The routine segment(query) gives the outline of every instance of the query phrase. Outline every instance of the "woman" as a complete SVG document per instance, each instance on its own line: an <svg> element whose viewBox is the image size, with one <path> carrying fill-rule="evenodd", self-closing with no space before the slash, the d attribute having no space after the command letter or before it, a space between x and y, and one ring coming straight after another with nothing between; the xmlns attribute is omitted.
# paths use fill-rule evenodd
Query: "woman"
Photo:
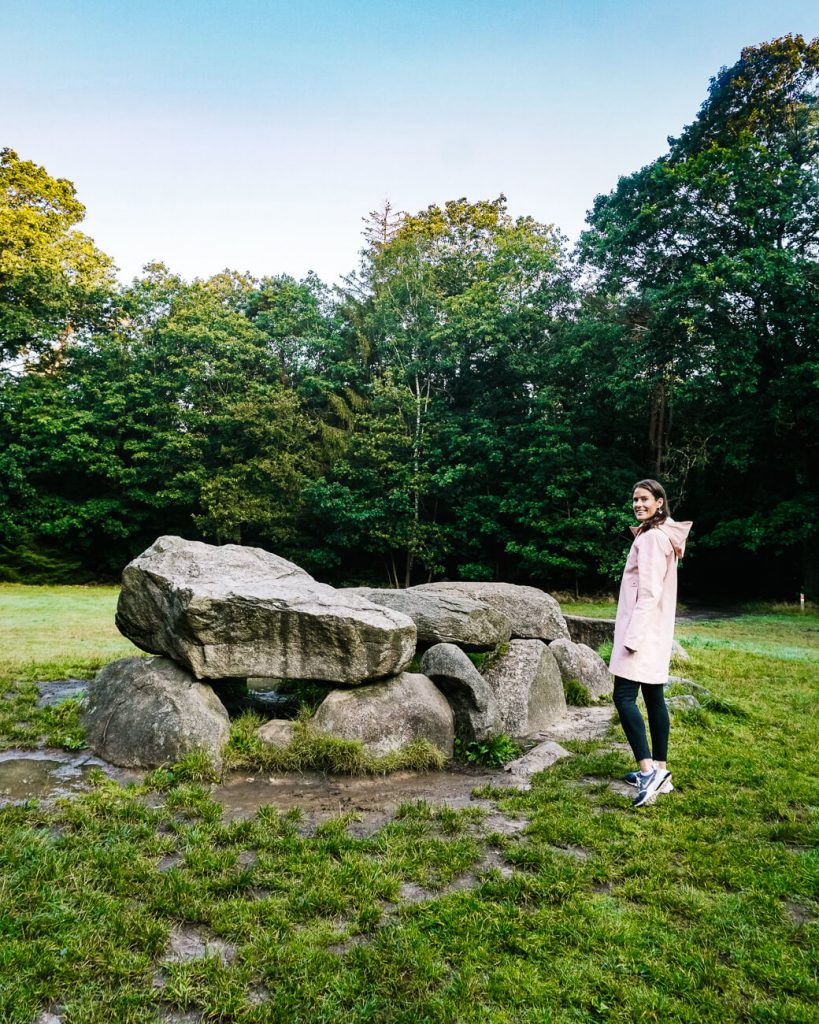
<svg viewBox="0 0 819 1024"><path fill-rule="evenodd" d="M627 738L640 770L626 776L626 780L639 788L633 803L636 808L652 804L658 792L670 792L673 788L667 761L669 718L662 685L667 682L673 638L677 588L677 560L683 556L686 539L692 523L672 521L665 489L655 479L640 480L633 489L632 509L640 526L630 527L635 537L626 562L620 589L613 647L609 668L614 676L614 702ZM647 743L645 723L635 701L641 688L648 715L651 749Z"/></svg>

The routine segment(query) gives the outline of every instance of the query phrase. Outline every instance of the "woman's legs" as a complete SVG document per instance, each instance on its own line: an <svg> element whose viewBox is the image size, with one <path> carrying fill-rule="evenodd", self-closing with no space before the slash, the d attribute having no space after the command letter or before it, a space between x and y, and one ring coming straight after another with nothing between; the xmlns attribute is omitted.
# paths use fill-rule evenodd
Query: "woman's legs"
<svg viewBox="0 0 819 1024"><path fill-rule="evenodd" d="M660 684L642 684L642 692L647 710L653 757L658 766L662 768L666 767L670 726L669 716L664 694L664 687Z"/></svg>
<svg viewBox="0 0 819 1024"><path fill-rule="evenodd" d="M653 767L653 763L648 745L644 720L642 715L636 704L636 700L641 684L615 676L613 700L626 736L635 758L639 763L641 771L650 771Z"/></svg>
<svg viewBox="0 0 819 1024"><path fill-rule="evenodd" d="M662 768L666 768L669 732L669 718L662 684L641 684L615 676L614 687L614 703L629 744L642 771L650 771L655 763ZM652 750L648 745L644 719L636 703L637 696L641 687L648 714Z"/></svg>

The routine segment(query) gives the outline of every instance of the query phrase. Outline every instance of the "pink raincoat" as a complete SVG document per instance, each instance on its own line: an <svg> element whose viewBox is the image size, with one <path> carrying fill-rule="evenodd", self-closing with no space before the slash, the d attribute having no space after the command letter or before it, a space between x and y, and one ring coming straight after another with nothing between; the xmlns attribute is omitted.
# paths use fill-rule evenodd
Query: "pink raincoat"
<svg viewBox="0 0 819 1024"><path fill-rule="evenodd" d="M613 647L609 668L612 674L634 682L660 684L667 682L673 638L677 590L677 560L683 556L686 539L691 528L692 522L678 522L668 519L661 524L642 533L639 527L632 527L635 538L628 555L620 588Z"/></svg>

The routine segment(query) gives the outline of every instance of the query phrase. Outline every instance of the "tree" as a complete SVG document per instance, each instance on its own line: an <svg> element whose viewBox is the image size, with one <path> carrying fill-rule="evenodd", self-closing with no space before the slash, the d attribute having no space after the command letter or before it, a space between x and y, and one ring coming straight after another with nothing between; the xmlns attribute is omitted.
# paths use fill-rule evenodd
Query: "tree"
<svg viewBox="0 0 819 1024"><path fill-rule="evenodd" d="M41 167L30 161L22 161L12 149L0 150L0 361L43 350L72 331L83 331L105 321L115 283L110 259L95 247L92 240L74 228L84 218L85 208L77 199L74 185L65 179L52 177Z"/></svg>
<svg viewBox="0 0 819 1024"><path fill-rule="evenodd" d="M668 154L620 182L612 194L597 197L580 249L587 266L597 270L597 291L615 297L619 330L614 340L619 371L611 391L618 410L643 405L649 444L646 461L655 472L688 477L688 485L720 499L705 498L700 505L700 528L716 542L785 549L806 543L814 550L819 506L819 412L815 389L819 333L816 291L819 280L819 42L790 36L743 50L739 62L717 74L696 120L671 142ZM793 515L795 498L807 514Z"/></svg>
<svg viewBox="0 0 819 1024"><path fill-rule="evenodd" d="M357 288L348 297L347 313L359 336L373 381L379 385L379 407L389 400L406 433L406 461L399 476L404 496L399 508L411 517L412 526L393 524L406 546L396 581L408 586L416 568L440 572L443 561L492 574L489 565L476 566L476 556L497 562L489 550L490 520L497 514L498 494L485 494L487 488L503 487L502 433L491 426L526 414L536 385L539 354L570 294L557 232L528 218L512 219L503 198L471 204L465 198L403 217L391 238L367 246ZM462 525L469 510L481 516L483 544ZM474 428L492 444L476 450L469 440ZM479 464L469 462L477 452Z"/></svg>

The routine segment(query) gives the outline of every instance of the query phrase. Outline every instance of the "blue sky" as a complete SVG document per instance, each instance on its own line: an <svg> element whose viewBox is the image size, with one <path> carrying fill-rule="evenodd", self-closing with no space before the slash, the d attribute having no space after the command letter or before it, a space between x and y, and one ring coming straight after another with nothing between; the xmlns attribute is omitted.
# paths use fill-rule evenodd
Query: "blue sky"
<svg viewBox="0 0 819 1024"><path fill-rule="evenodd" d="M789 33L819 35L819 5L813 0L582 0L559 2L460 0L368 0L280 2L276 0L72 0L0 0L0 40L4 67L0 143L74 182L89 214L82 228L113 258L127 280L148 260L160 259L185 277L206 276L227 267L263 274L316 272L330 283L356 266L363 216L389 198L395 208L413 211L463 195L473 200L506 194L512 214L530 214L576 238L595 196L666 150L666 139L694 118L713 74L736 60L742 47Z"/></svg>

